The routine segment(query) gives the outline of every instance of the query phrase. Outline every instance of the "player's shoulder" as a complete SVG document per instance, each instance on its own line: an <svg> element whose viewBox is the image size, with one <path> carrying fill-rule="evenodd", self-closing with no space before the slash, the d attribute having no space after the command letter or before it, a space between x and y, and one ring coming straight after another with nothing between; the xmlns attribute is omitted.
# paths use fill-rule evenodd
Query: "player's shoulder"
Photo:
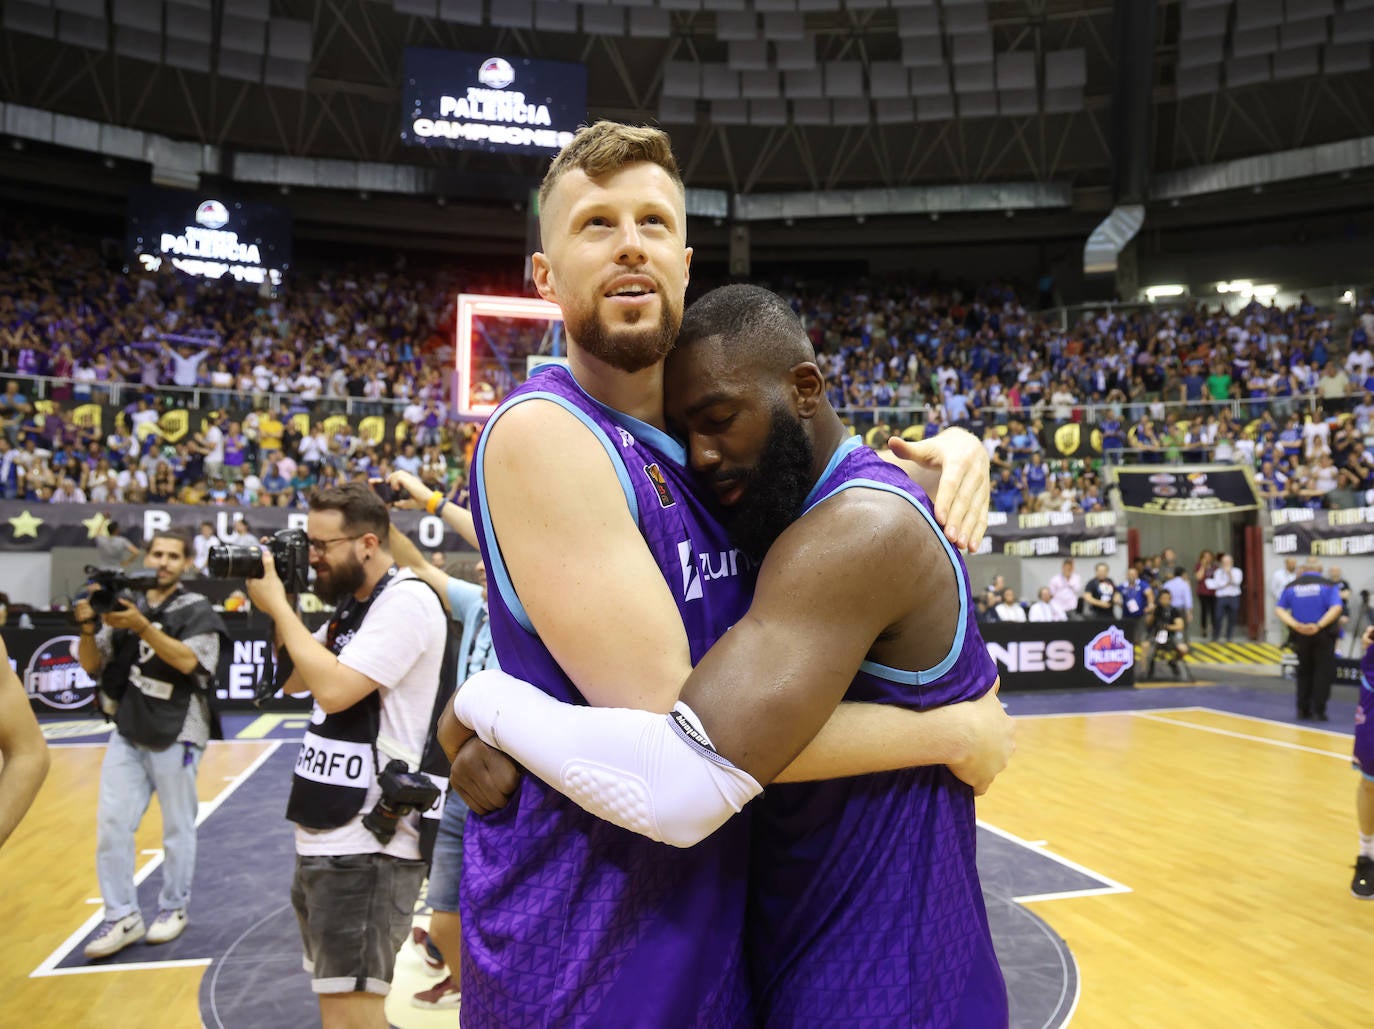
<svg viewBox="0 0 1374 1029"><path fill-rule="evenodd" d="M869 557L887 565L905 565L905 561L891 561L893 555L900 553L906 558L918 557L925 548L941 546L937 531L913 493L880 481L857 480L850 482L810 509L781 536L777 544L787 546L797 557L810 558L831 554L840 563L856 564Z"/></svg>
<svg viewBox="0 0 1374 1029"><path fill-rule="evenodd" d="M595 403L579 391L557 389L535 390L527 384L503 402L484 429L485 449L508 450L513 447L529 449L535 457L540 451L557 450L569 446L599 444L599 437L605 434L605 429L597 421ZM555 388L558 383L551 372L539 377Z"/></svg>

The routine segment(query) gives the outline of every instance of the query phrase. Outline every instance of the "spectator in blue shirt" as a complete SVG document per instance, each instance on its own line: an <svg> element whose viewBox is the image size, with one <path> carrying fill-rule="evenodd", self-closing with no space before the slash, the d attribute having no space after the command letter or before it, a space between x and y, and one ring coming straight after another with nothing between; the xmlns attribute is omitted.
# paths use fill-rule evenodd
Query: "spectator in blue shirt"
<svg viewBox="0 0 1374 1029"><path fill-rule="evenodd" d="M1022 487L1015 477L1012 468L1003 468L998 479L993 483L992 492L992 502L993 510L1011 515L1018 513L1022 504L1023 494Z"/></svg>

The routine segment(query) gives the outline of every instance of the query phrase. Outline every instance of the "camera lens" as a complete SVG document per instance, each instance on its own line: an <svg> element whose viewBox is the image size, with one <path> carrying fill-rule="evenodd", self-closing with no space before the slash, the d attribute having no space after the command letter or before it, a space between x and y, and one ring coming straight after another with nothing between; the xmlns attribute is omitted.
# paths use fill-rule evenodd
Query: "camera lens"
<svg viewBox="0 0 1374 1029"><path fill-rule="evenodd" d="M211 577L219 579L241 578L245 579L260 578L264 573L261 548L254 546L227 544L211 548L207 557L207 572Z"/></svg>

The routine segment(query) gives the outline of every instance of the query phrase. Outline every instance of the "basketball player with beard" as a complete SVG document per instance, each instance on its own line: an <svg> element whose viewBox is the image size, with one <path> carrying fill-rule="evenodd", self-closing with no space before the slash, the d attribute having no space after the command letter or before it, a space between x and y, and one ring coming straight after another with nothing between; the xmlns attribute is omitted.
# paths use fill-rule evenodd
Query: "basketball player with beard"
<svg viewBox="0 0 1374 1029"><path fill-rule="evenodd" d="M482 672L460 688L453 706L460 720L589 811L649 838L695 849L739 831L737 813L784 770L844 700L922 711L996 694L997 670L979 634L967 567L938 527L926 492L853 437L832 408L806 332L785 301L758 287L728 286L707 294L688 309L666 371L668 423L689 441L692 466L721 504L732 543L762 563L750 611L706 654L689 677L671 714L575 707L503 672ZM751 809L749 904L745 935L758 1024L771 1027L1005 1026L1009 1016L1005 986L991 938L976 865L974 789L941 766L771 787Z"/></svg>
<svg viewBox="0 0 1374 1029"><path fill-rule="evenodd" d="M542 370L511 394L489 421L474 457L474 514L490 579L490 625L500 665L559 701L668 713L693 664L747 610L756 566L731 541L689 473L685 448L665 431L662 363L677 336L691 255L686 245L684 192L666 135L656 130L600 123L580 132L555 160L540 191L542 252L532 256L539 294L561 306L569 339L569 367ZM592 817L531 775L502 810L468 820L462 890L464 934L463 1015L471 1024L508 1026L743 1026L754 1024L743 952L748 826L742 818L691 851L674 851ZM967 761L969 778L988 778L1004 716L994 703L965 705L961 716L945 718L870 705L847 705L789 774L800 779L844 776L932 761ZM967 470L970 487L946 505L952 534L971 540L986 512L986 458L978 441L954 437L926 454Z"/></svg>

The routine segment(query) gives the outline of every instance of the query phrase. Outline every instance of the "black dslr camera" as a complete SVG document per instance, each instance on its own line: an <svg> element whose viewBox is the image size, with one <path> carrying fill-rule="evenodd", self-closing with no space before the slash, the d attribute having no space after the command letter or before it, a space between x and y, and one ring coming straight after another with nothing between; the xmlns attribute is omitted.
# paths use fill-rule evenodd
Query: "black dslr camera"
<svg viewBox="0 0 1374 1029"><path fill-rule="evenodd" d="M364 816L363 825L384 845L390 842L395 833L398 820L416 809L426 810L437 800L441 791L425 774L409 771L406 762L393 758L381 773L379 780L381 795L373 809Z"/></svg>
<svg viewBox="0 0 1374 1029"><path fill-rule="evenodd" d="M156 571L148 570L126 573L116 570L99 569L93 566L86 566L85 571L88 578L87 586L99 586L97 590L83 590L76 599L87 599L95 616L101 616L119 609L121 599L134 600L133 593L144 592L157 588L158 576Z"/></svg>
<svg viewBox="0 0 1374 1029"><path fill-rule="evenodd" d="M306 533L298 529L287 529L276 532L267 544L278 574L288 594L300 594L308 591L309 547ZM207 572L211 577L220 579L241 578L245 579L260 578L264 575L261 547L250 545L222 544L210 548L207 561Z"/></svg>

